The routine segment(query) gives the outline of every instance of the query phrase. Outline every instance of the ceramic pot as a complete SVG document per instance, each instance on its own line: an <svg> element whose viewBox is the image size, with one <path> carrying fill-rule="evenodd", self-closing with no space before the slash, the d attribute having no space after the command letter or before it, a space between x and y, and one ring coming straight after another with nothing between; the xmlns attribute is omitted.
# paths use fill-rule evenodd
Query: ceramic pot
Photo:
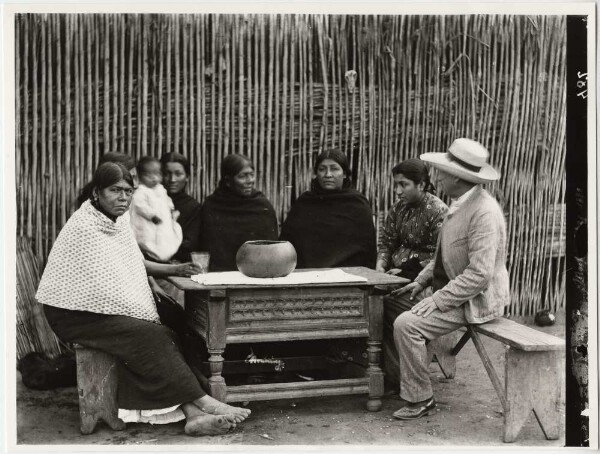
<svg viewBox="0 0 600 454"><path fill-rule="evenodd" d="M239 249L236 255L236 263L240 272L249 277L264 278L282 277L288 275L295 269L297 261L297 255L295 249L291 243L287 241L278 241L259 240L245 242Z"/></svg>

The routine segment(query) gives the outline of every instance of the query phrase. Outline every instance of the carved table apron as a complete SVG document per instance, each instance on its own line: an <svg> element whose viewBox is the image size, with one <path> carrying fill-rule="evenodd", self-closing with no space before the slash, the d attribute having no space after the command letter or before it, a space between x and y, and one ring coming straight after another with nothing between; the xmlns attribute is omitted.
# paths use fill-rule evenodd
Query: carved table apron
<svg viewBox="0 0 600 454"><path fill-rule="evenodd" d="M368 278L368 282L352 283L308 284L288 286L249 286L237 285L205 286L186 278L172 277L168 279L185 292L185 308L191 325L207 343L211 375L208 379L209 394L221 401L226 402L279 399L318 396L369 393L367 408L372 411L380 411L383 392L383 373L380 367L383 313L382 295L373 291L375 286L406 283L404 279L360 267L341 268L346 272ZM364 377L303 382L259 384L227 387L222 375L225 344L320 339L367 337L368 368Z"/></svg>

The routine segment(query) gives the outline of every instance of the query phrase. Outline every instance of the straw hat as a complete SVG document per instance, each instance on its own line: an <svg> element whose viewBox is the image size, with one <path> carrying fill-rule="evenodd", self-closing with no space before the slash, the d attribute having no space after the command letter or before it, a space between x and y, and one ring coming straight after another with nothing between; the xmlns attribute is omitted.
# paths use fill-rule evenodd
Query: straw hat
<svg viewBox="0 0 600 454"><path fill-rule="evenodd" d="M458 177L463 180L475 183L487 183L501 178L499 172L487 163L489 154L486 148L478 142L465 138L459 138L454 141L449 148L447 153L426 153L420 155L420 159L430 163L434 167L447 173Z"/></svg>

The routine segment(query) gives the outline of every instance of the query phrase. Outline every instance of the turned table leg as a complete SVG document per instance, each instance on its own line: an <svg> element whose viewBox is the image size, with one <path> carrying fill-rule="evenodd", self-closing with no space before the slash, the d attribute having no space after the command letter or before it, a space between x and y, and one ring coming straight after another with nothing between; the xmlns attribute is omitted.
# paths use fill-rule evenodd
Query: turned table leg
<svg viewBox="0 0 600 454"><path fill-rule="evenodd" d="M367 403L367 409L370 411L377 411L381 410L382 404L382 398L384 391L384 375L380 366L381 354L382 350L381 348L383 333L383 295L369 295L369 337L367 343L368 364L367 375L369 378L369 399Z"/></svg>
<svg viewBox="0 0 600 454"><path fill-rule="evenodd" d="M208 304L208 327L207 344L209 355L210 371L211 375L208 379L209 394L216 399L222 402L226 402L227 394L226 384L222 374L224 360L223 355L226 344L226 313L227 299L224 292L211 292Z"/></svg>

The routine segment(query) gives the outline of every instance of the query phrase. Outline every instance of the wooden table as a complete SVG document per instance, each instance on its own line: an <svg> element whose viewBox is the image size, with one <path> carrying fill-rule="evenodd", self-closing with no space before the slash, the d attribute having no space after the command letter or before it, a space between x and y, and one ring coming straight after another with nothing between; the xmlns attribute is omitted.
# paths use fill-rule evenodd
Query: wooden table
<svg viewBox="0 0 600 454"><path fill-rule="evenodd" d="M170 281L185 292L185 309L189 317L190 324L206 342L209 354L210 374L208 381L209 393L220 401L229 402L369 393L367 408L372 411L380 411L383 392L383 373L380 367L383 314L382 291L374 291L375 286L386 286L407 283L406 279L381 273L364 267L341 268L348 273L367 278L367 282L261 286L241 285L225 285L213 286L198 284L189 278L169 277ZM227 387L222 374L226 344L323 339L357 338L366 337L368 364L364 377L302 382L259 384Z"/></svg>

